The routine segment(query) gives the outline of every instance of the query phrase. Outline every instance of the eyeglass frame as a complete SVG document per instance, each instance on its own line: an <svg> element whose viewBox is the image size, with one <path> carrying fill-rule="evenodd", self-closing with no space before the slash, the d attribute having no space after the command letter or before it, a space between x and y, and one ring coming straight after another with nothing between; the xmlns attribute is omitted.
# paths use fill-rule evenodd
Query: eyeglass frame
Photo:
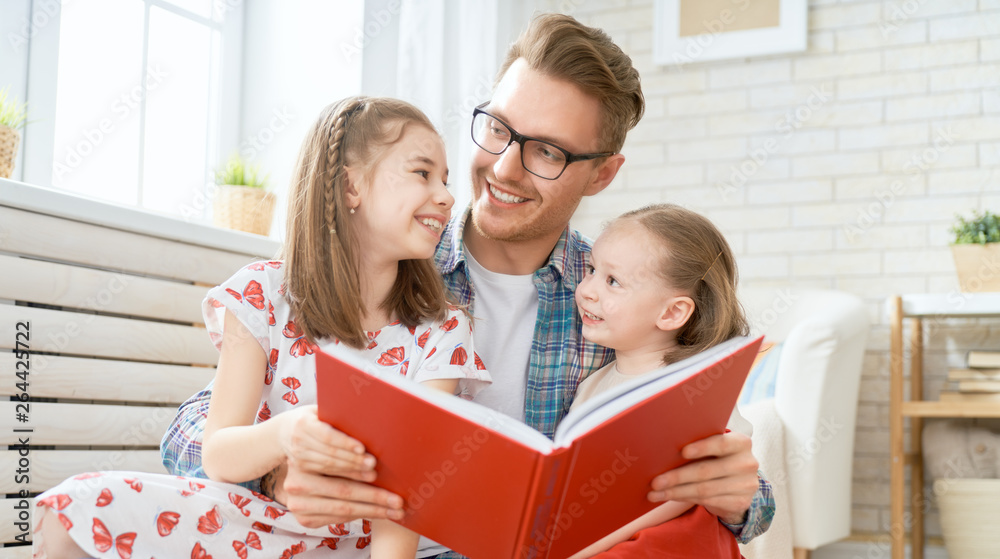
<svg viewBox="0 0 1000 559"><path fill-rule="evenodd" d="M522 167L526 171L545 180L557 180L571 163L578 161L592 160L617 154L614 152L575 154L559 146L545 140L524 135L519 133L503 120L482 109L491 102L487 101L474 108L472 117L471 134L474 143L483 150L493 155L501 155L515 142L519 144ZM566 159L563 168L555 177L549 178L538 174L527 167L524 161L524 144L528 141L535 141L554 148L564 154ZM510 138L506 145L498 152L493 152L487 149L476 140L475 120L479 114L483 114L497 121L507 128L510 133Z"/></svg>

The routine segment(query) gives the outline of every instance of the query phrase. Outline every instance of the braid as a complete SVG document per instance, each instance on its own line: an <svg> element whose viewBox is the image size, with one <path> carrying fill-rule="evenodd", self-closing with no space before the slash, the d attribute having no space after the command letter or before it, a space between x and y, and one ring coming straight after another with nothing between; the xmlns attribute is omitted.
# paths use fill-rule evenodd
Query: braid
<svg viewBox="0 0 1000 559"><path fill-rule="evenodd" d="M331 234L335 233L337 208L336 201L336 185L344 173L343 139L346 133L348 118L364 107L365 98L358 98L341 110L329 133L329 143L327 151L327 179L324 190L325 218Z"/></svg>

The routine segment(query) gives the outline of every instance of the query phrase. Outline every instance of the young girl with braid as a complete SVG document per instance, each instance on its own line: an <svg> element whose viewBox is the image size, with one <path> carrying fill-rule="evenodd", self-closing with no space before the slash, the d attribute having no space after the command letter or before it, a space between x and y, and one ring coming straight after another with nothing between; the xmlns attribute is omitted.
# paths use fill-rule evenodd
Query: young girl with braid
<svg viewBox="0 0 1000 559"><path fill-rule="evenodd" d="M587 340L615 350L615 361L588 376L578 387L571 410L600 393L649 372L691 356L734 337L748 334L749 326L736 294L737 274L735 260L726 239L707 218L676 205L659 204L626 213L610 223L594 243L585 275L574 295L583 322L582 333ZM611 559L654 556L666 559L739 559L741 555L734 534L703 507L685 503L668 501L636 520L620 528L572 558L595 557ZM734 409L728 428L742 432L750 426ZM642 531L668 521L674 530Z"/></svg>
<svg viewBox="0 0 1000 559"><path fill-rule="evenodd" d="M470 321L463 311L447 303L442 280L430 260L454 201L446 186L448 173L443 142L425 115L407 103L392 99L353 97L326 107L305 139L291 186L283 260L252 263L209 292L202 306L210 335L220 353L203 441L203 466L210 480L128 472L102 472L74 477L39 496L36 510L35 557L67 558L90 557L261 557L285 559L294 555L354 558L415 557L418 535L388 520L305 527L270 497L235 484L260 478L288 459L327 470L339 468L345 477L371 481L374 473L361 467L374 459L356 442L317 419L314 352L339 342L361 351L384 374L397 374L470 398L490 380L473 350Z"/></svg>

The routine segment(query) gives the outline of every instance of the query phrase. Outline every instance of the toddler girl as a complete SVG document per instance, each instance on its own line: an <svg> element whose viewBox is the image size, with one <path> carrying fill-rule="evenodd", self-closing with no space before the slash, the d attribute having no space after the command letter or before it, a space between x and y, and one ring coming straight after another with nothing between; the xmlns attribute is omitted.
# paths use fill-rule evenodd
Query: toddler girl
<svg viewBox="0 0 1000 559"><path fill-rule="evenodd" d="M576 291L576 301L583 323L583 335L590 341L614 349L617 360L590 375L578 387L573 407L608 389L750 331L736 293L737 275L735 260L724 237L707 218L676 205L651 205L625 214L611 222L594 243L587 272ZM654 548L659 558L741 558L734 534L703 508L680 502L667 502L577 554L574 558L588 557L619 544L600 556L604 559L635 556ZM666 533L657 530L657 541L644 540L642 529L669 521L678 528ZM729 425L745 421L735 411Z"/></svg>

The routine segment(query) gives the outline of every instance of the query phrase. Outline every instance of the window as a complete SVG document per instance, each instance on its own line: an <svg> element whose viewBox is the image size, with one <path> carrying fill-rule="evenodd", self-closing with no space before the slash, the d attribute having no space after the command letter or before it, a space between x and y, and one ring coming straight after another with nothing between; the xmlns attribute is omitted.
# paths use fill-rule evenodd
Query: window
<svg viewBox="0 0 1000 559"><path fill-rule="evenodd" d="M51 186L119 203L177 215L185 213L211 180L210 172L220 158L220 122L236 120L222 112L239 110L235 91L224 90L227 75L239 72L238 28L242 23L242 10L235 0L101 0L63 4L60 15L51 140Z"/></svg>

